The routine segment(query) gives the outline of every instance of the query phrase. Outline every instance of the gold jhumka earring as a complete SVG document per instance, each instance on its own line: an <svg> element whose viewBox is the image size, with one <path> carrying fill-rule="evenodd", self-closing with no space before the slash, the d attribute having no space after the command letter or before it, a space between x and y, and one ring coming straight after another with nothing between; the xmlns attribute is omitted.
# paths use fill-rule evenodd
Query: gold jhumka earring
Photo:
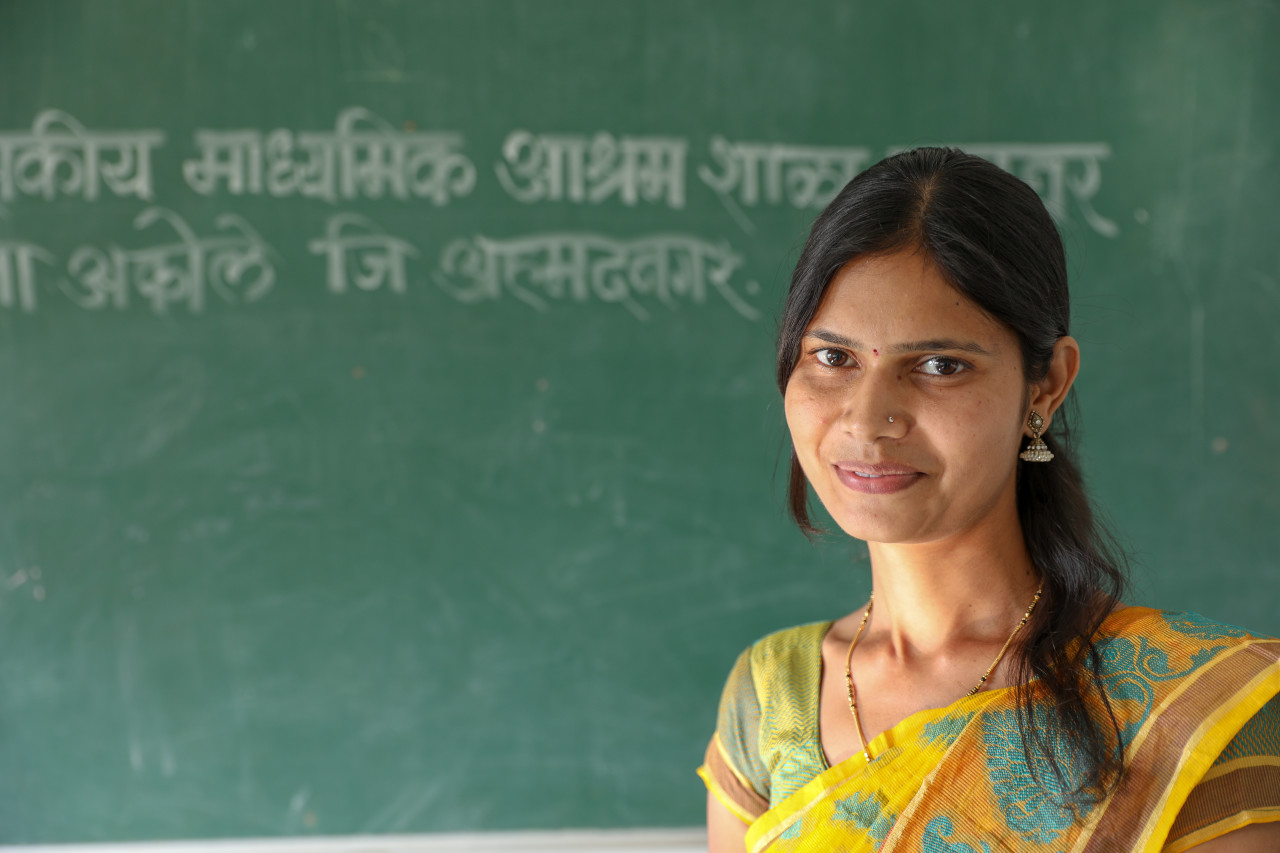
<svg viewBox="0 0 1280 853"><path fill-rule="evenodd" d="M1033 409L1028 415L1027 424L1032 433L1032 440L1025 450L1018 455L1021 460L1031 462L1047 462L1052 460L1054 456L1040 436L1045 424L1044 418Z"/></svg>

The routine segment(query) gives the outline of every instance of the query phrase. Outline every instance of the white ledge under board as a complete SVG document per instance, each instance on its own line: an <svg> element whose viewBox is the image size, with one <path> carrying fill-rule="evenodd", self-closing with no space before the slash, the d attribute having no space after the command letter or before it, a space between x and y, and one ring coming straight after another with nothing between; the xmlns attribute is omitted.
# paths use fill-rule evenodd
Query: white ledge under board
<svg viewBox="0 0 1280 853"><path fill-rule="evenodd" d="M240 839L197 841L150 841L146 842L28 845L0 845L0 853L526 853L551 853L561 851L568 853L705 853L708 845L705 830L701 828L608 830L576 830L432 834L302 837L275 839Z"/></svg>

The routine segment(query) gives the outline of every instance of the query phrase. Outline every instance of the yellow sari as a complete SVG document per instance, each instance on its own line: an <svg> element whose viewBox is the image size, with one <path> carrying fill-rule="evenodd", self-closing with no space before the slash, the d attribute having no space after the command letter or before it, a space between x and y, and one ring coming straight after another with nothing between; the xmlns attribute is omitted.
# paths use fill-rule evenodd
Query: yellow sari
<svg viewBox="0 0 1280 853"><path fill-rule="evenodd" d="M1088 803L1056 789L1047 766L1028 767L1010 689L986 691L941 709L918 712L872 740L870 764L861 753L828 768L818 739L817 712L821 670L821 642L831 623L801 626L766 637L742 654L726 686L716 731L699 772L713 794L748 825L747 851L801 851L992 853L996 851L1180 851L1251 823L1280 819L1280 643L1193 615L1130 607L1109 616L1099 637L1104 683L1119 721L1125 746L1125 770L1118 788L1102 802ZM1063 742L1054 753L1066 772L1080 769Z"/></svg>

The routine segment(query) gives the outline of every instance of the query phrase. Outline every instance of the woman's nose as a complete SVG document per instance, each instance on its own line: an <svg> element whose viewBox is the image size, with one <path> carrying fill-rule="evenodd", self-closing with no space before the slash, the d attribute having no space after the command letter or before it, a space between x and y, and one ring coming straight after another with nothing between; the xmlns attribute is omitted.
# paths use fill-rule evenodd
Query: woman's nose
<svg viewBox="0 0 1280 853"><path fill-rule="evenodd" d="M846 432L861 440L869 443L881 438L901 438L909 428L910 419L904 385L906 381L893 370L868 370L855 382L851 383L846 394L840 423Z"/></svg>

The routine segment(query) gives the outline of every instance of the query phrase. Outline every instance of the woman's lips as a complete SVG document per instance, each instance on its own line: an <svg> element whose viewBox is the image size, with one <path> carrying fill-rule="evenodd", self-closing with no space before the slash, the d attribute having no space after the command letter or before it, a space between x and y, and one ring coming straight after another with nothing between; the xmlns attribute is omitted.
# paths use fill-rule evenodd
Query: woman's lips
<svg viewBox="0 0 1280 853"><path fill-rule="evenodd" d="M888 494L900 491L913 485L924 475L920 472L905 466L893 463L869 463L841 462L834 466L838 479L854 491L870 494Z"/></svg>

